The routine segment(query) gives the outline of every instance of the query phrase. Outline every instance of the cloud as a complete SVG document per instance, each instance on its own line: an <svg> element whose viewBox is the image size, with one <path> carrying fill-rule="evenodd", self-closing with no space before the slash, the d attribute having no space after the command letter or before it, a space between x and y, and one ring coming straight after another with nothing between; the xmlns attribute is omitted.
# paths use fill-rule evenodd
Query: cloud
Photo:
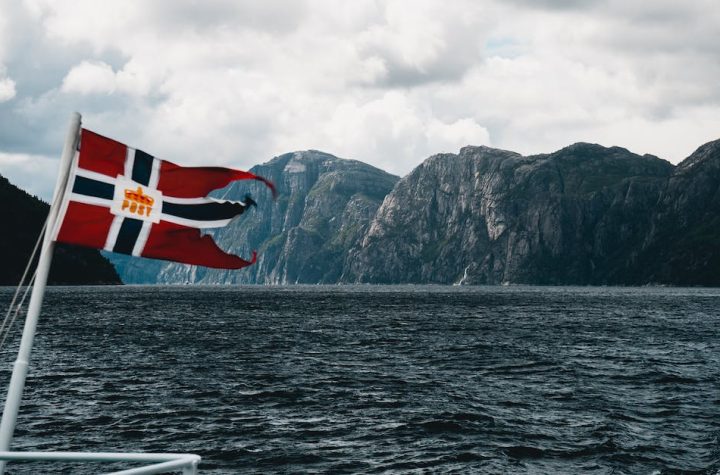
<svg viewBox="0 0 720 475"><path fill-rule="evenodd" d="M435 119L428 125L427 132L429 139L428 147L438 152L453 152L465 145L491 145L489 133L487 129L481 126L471 118L462 118L450 124L444 123Z"/></svg>
<svg viewBox="0 0 720 475"><path fill-rule="evenodd" d="M272 149L277 151L290 149L313 148L327 151L343 157L354 158L374 164L392 173L403 174L408 171L406 157L426 157L439 152L456 152L463 146L470 144L490 144L490 138L487 130L470 118L459 119L452 122L444 122L434 117L429 110L419 110L409 94L394 91L385 93L371 101L361 104L349 100L338 105L333 110L332 115L322 128L297 130L293 135L279 137ZM314 123L319 119L311 118Z"/></svg>
<svg viewBox="0 0 720 475"><path fill-rule="evenodd" d="M359 0L341 3L329 0L197 2L193 0L126 1L56 0L0 1L0 153L51 157L59 150L69 114L76 109L83 114L84 126L178 163L224 165L247 168L287 151L313 148L364 161L398 174L405 174L432 153L453 152L468 144L487 144L528 154L552 151L579 140L619 145L679 162L703 142L717 138L720 113L720 89L713 85L720 74L720 12L712 0L643 2L638 0L579 1L421 0Z"/></svg>
<svg viewBox="0 0 720 475"><path fill-rule="evenodd" d="M15 86L15 81L8 77L6 69L0 61L0 103L8 101L14 97L17 93Z"/></svg>
<svg viewBox="0 0 720 475"><path fill-rule="evenodd" d="M0 78L0 102L8 101L15 97L16 93L15 82L11 79L7 77L3 78Z"/></svg>
<svg viewBox="0 0 720 475"><path fill-rule="evenodd" d="M383 66L383 74L377 78L376 84L388 86L413 86L429 82L458 79L482 57L482 47L488 30L487 17L482 14L487 8L478 8L471 3L463 1L441 3L436 1L413 1L413 8L408 8L407 2L389 1L378 21L357 36L357 48L362 56L377 59Z"/></svg>
<svg viewBox="0 0 720 475"><path fill-rule="evenodd" d="M49 157L38 155L0 153L0 175L6 177L10 182L31 194L39 197L47 202L51 201L59 161Z"/></svg>
<svg viewBox="0 0 720 475"><path fill-rule="evenodd" d="M122 70L115 72L110 65L100 61L84 61L73 67L64 78L60 89L63 93L87 95L92 94L110 94L117 92L140 95L147 94L150 88L149 80L138 65L134 62L128 62Z"/></svg>
<svg viewBox="0 0 720 475"><path fill-rule="evenodd" d="M601 0L509 0L509 3L515 4L527 8L553 10L585 10L591 8L597 4Z"/></svg>
<svg viewBox="0 0 720 475"><path fill-rule="evenodd" d="M61 88L62 92L68 93L91 94L101 93L110 94L116 90L116 76L112 69L108 64L101 62L92 62L84 61L79 65L72 68L64 79Z"/></svg>

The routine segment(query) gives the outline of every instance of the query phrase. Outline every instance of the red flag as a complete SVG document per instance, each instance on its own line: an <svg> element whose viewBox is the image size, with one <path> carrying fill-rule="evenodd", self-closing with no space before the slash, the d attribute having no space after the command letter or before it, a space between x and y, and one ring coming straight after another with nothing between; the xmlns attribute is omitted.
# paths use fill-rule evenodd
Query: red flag
<svg viewBox="0 0 720 475"><path fill-rule="evenodd" d="M81 133L80 143L71 170L54 237L56 241L96 248L132 255L218 268L237 269L255 263L255 251L249 260L227 253L218 247L210 236L201 234L200 229L224 226L254 203L249 197L240 202L219 200L207 196L211 191L225 186L233 181L250 179L262 181L275 193L274 185L264 178L245 171L216 167L181 167L84 129Z"/></svg>

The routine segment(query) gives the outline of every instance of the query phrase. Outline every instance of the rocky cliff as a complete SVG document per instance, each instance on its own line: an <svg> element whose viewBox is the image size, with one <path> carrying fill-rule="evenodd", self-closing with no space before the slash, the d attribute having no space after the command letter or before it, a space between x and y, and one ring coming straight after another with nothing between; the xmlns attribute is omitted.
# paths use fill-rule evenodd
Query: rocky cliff
<svg viewBox="0 0 720 475"><path fill-rule="evenodd" d="M659 283L675 285L720 285L720 179L720 139L704 145L677 166L665 184L658 203L653 212L645 238L640 248L630 279L631 283Z"/></svg>
<svg viewBox="0 0 720 475"><path fill-rule="evenodd" d="M673 172L673 165L656 157L635 155L622 148L579 143L551 154L526 157L512 152L483 147L464 147L458 155L444 154L431 157L400 181L386 198L358 247L350 251L343 280L350 282L393 282L485 284L516 283L552 284L618 284L631 282L627 275L651 225L656 207Z"/></svg>
<svg viewBox="0 0 720 475"><path fill-rule="evenodd" d="M149 274L156 273L158 283L250 283L273 284L310 283L334 283L339 280L348 251L357 244L384 198L399 178L359 161L341 159L319 151L305 151L282 155L265 164L255 167L250 171L273 180L278 189L278 198L275 202L264 185L256 182L238 181L218 193L218 197L240 201L249 191L258 203L257 209L252 209L226 227L212 232L216 241L224 250L248 257L255 248L258 252L258 262L253 266L237 271L225 271L171 263L161 264L160 269L125 265L123 275L126 282L147 282Z"/></svg>
<svg viewBox="0 0 720 475"><path fill-rule="evenodd" d="M49 209L47 204L14 186L4 177L0 176L0 220L3 224L3 229L7 231L0 234L0 285L17 285L21 277L40 231L46 219ZM95 250L61 244L56 245L48 282L50 284L119 284L120 280L113 266Z"/></svg>
<svg viewBox="0 0 720 475"><path fill-rule="evenodd" d="M464 147L459 154L440 154L429 158L401 180L364 164L313 151L282 155L252 170L277 182L281 197L274 203L262 185L239 182L223 191L223 196L239 200L248 190L258 198L259 207L216 234L217 241L224 248L248 257L253 248L261 252L257 265L240 271L217 271L175 264L128 262L117 267L128 281L172 283L407 283L486 284L517 283L557 285L720 285L720 140L702 146L678 167L651 155L640 156L621 148L579 143L550 154L528 156L486 147Z"/></svg>

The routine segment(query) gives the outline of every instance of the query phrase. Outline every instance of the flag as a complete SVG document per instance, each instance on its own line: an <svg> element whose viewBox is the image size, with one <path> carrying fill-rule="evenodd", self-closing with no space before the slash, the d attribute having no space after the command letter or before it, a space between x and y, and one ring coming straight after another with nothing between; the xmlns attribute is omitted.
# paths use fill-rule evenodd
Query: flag
<svg viewBox="0 0 720 475"><path fill-rule="evenodd" d="M222 227L256 203L248 196L241 202L214 199L206 196L213 190L221 188L234 181L251 179L263 182L275 193L274 185L264 178L245 171L216 167L182 167L82 128L77 152L74 158L54 235L56 241L132 255L224 269L238 269L255 263L256 253L248 260L221 250L209 235L201 235L201 229Z"/></svg>

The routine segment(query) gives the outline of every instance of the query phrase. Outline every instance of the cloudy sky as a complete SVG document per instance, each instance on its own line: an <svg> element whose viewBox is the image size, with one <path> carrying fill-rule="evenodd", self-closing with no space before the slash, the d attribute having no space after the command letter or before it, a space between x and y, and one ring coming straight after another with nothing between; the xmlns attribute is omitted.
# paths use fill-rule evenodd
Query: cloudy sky
<svg viewBox="0 0 720 475"><path fill-rule="evenodd" d="M70 112L81 111L85 127L171 161L188 165L212 164L248 168L287 151L315 149L366 162L403 176L432 153L457 152L461 146L483 144L529 154L550 152L577 141L623 146L637 153L651 153L676 163L704 142L720 138L720 11L715 0L466 0L262 0L195 1L191 0L0 0L0 172L22 187L45 198L49 197Z"/></svg>

